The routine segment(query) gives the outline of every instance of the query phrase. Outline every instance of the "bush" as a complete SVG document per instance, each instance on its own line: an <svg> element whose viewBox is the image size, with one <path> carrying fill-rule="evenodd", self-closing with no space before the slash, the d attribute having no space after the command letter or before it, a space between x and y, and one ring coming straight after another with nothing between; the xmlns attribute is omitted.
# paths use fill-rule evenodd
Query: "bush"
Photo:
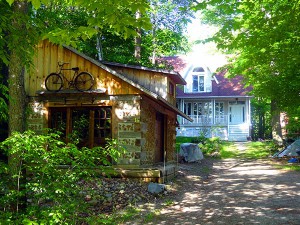
<svg viewBox="0 0 300 225"><path fill-rule="evenodd" d="M60 140L60 136L55 133L50 133L43 135L38 135L31 131L27 131L23 133L15 133L2 143L1 147L10 158L9 165L0 162L0 224L70 224L83 223L87 214L88 204L84 198L87 193L92 196L92 190L86 190L84 185L80 185L83 180L86 181L95 176L95 172L100 173L105 171L105 165L111 165L107 158L107 153L114 160L121 154L117 147L116 141L112 140L105 148L97 147L92 149L84 148L79 149L73 144L66 144Z"/></svg>
<svg viewBox="0 0 300 225"><path fill-rule="evenodd" d="M222 142L219 137L215 137L213 138L207 138L203 139L201 143L199 143L199 147L204 155L209 155L213 153L219 153L222 147Z"/></svg>

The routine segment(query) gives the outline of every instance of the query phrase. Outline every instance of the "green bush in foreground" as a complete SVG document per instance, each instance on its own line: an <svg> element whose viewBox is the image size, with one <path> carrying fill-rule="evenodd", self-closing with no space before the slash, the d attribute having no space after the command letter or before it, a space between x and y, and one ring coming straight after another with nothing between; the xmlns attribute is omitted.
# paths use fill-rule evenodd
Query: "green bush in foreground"
<svg viewBox="0 0 300 225"><path fill-rule="evenodd" d="M60 136L55 133L50 133L43 135L38 135L31 131L27 131L23 133L15 133L1 144L1 147L10 158L13 163L14 167L3 162L0 162L0 224L84 224L88 216L87 210L89 206L84 198L87 194L92 194L92 190L86 190L83 183L93 177L97 173L105 171L105 165L110 165L110 161L106 160L108 154L114 161L120 153L117 144L114 140L109 141L109 145L104 148L100 147L96 147L92 149L84 148L79 149L73 144L66 144L60 140Z"/></svg>

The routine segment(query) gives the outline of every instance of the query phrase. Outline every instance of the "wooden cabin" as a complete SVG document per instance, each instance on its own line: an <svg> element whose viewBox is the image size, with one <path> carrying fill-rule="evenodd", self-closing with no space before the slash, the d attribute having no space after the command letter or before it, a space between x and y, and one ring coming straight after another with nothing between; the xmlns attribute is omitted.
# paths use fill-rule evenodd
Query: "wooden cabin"
<svg viewBox="0 0 300 225"><path fill-rule="evenodd" d="M29 105L31 110L27 119L28 129L40 132L45 128L54 128L62 131L67 139L75 132L79 133L81 146L91 147L104 145L106 138L116 139L126 149L126 153L115 162L113 162L113 167L119 176L139 178L150 181L163 182L175 175L177 161L175 151L176 128L178 115L190 121L191 119L176 108L176 84L184 85L185 81L178 73L170 71L152 69L138 66L133 66L115 63L105 63L97 61L69 47L56 45L46 40L37 45L33 68L26 74L25 89L30 101ZM66 85L58 92L47 91L45 87L45 79L51 72L56 72L58 62L70 62L64 68L79 67L79 72L85 71L90 73L96 81L90 91L77 91L74 87ZM73 75L74 71L70 70L63 70L64 75L70 80Z"/></svg>

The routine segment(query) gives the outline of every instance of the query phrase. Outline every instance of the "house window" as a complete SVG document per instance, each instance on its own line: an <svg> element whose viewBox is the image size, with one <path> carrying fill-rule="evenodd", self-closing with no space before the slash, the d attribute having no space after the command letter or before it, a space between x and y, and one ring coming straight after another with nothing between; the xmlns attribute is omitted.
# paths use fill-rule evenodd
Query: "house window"
<svg viewBox="0 0 300 225"><path fill-rule="evenodd" d="M78 147L84 147L104 146L106 143L106 138L111 138L111 107L99 107L75 108L68 107L60 108L56 108L52 107L54 108L49 108L49 128L55 129L63 133L64 138L66 142L70 141L78 143Z"/></svg>
<svg viewBox="0 0 300 225"><path fill-rule="evenodd" d="M192 104L190 103L184 103L184 113L187 115L191 115L192 109Z"/></svg>
<svg viewBox="0 0 300 225"><path fill-rule="evenodd" d="M215 115L218 116L224 116L224 103L222 102L215 102Z"/></svg>
<svg viewBox="0 0 300 225"><path fill-rule="evenodd" d="M216 123L220 123L225 122L224 111L224 103L222 102L215 102L215 121Z"/></svg>
<svg viewBox="0 0 300 225"><path fill-rule="evenodd" d="M193 105L193 112L194 122L197 123L208 123L212 122L212 103L210 102L194 102Z"/></svg>
<svg viewBox="0 0 300 225"><path fill-rule="evenodd" d="M195 67L193 70L193 72L205 72L203 68L201 67Z"/></svg>
<svg viewBox="0 0 300 225"><path fill-rule="evenodd" d="M193 92L203 92L204 90L204 76L202 75L193 75Z"/></svg>

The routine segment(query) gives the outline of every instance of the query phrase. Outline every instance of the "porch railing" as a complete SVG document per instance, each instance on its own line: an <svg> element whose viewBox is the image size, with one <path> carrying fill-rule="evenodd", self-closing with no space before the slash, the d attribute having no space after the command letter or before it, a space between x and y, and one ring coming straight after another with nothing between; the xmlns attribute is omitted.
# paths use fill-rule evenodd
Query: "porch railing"
<svg viewBox="0 0 300 225"><path fill-rule="evenodd" d="M200 125L205 126L205 125L209 126L214 125L227 125L228 123L228 115L215 116L203 115L190 115L189 117L193 119L193 122L191 122L186 119L180 118L182 119L178 122L181 124L182 124L189 125L187 124L194 125Z"/></svg>

